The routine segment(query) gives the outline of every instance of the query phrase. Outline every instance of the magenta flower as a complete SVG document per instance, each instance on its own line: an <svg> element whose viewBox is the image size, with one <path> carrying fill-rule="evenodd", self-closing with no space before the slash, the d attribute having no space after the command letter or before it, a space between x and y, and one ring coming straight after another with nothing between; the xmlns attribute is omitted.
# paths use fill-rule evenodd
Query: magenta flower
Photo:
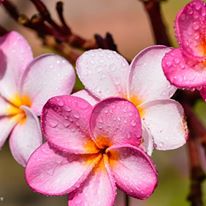
<svg viewBox="0 0 206 206"><path fill-rule="evenodd" d="M75 74L71 65L63 58L57 55L49 54L33 59L31 48L23 37L19 34L15 32L11 32L0 38L0 56L1 60L0 65L0 125L0 148L2 147L8 136L10 136L9 144L12 153L17 162L23 166L25 166L27 160L30 155L42 142L42 137L38 117L41 113L42 107L50 97L59 94L69 94L73 87L75 80Z"/></svg>
<svg viewBox="0 0 206 206"><path fill-rule="evenodd" d="M92 104L93 104L107 97L120 97L125 98L133 103L139 110L143 128L143 145L148 154L151 154L153 148L161 150L175 149L181 146L186 142L187 136L187 127L184 118L184 113L181 105L177 102L169 98L175 93L176 89L175 87L170 85L164 75L161 64L163 56L171 49L169 49L163 46L152 46L142 51L135 57L130 66L124 58L115 52L108 50L103 50L99 49L86 52L78 58L76 67L79 78L85 86L86 90L83 90L74 94L87 100Z"/></svg>
<svg viewBox="0 0 206 206"><path fill-rule="evenodd" d="M176 27L176 34L180 47L176 49L173 49L166 54L164 58L162 63L165 75L170 82L174 85L180 88L192 89L192 90L196 89L200 90L203 97L206 98L206 89L204 88L206 85L206 61L206 32L206 4L201 0L194 0L186 5L179 13L176 18L175 29Z"/></svg>
<svg viewBox="0 0 206 206"><path fill-rule="evenodd" d="M44 134L48 142L39 147L31 156L26 167L26 179L31 188L40 193L47 195L60 195L69 194L68 206L81 206L85 205L94 206L113 206L116 193L116 186L132 196L141 199L149 197L155 189L157 182L157 173L155 167L149 157L139 147L141 140L141 123L138 112L135 106L126 100L119 98L111 98L100 102L94 108L87 102L81 98L69 96L61 96L51 98L44 107L42 117L42 126Z"/></svg>

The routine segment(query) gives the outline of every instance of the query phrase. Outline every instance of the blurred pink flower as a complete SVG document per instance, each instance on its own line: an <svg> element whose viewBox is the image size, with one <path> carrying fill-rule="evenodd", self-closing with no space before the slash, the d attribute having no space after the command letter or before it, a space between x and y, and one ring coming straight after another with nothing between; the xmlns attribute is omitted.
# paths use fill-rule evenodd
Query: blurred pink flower
<svg viewBox="0 0 206 206"><path fill-rule="evenodd" d="M107 97L122 97L127 99L133 103L138 108L142 122L143 136L143 146L148 154L152 153L153 148L164 150L175 149L185 144L187 137L187 127L184 118L184 114L182 106L177 102L169 98L175 93L176 88L169 83L164 75L161 64L163 56L171 49L163 46L152 46L142 51L135 57L130 66L124 58L115 52L108 50L96 49L98 50L90 50L79 57L76 67L78 76L85 86L85 90L80 91L72 95L81 97L93 104Z"/></svg>
<svg viewBox="0 0 206 206"><path fill-rule="evenodd" d="M184 88L193 90L195 89L199 89L204 99L206 98L206 61L206 4L201 0L193 0L182 9L177 16L175 24L176 34L180 47L176 49L173 49L166 54L164 58L162 63L165 75L172 84L180 88Z"/></svg>
<svg viewBox="0 0 206 206"><path fill-rule="evenodd" d="M75 74L71 65L63 58L57 55L51 54L44 55L33 59L31 49L26 40L19 34L15 32L11 32L0 38L0 98L0 132L1 130L0 139L0 148L2 147L8 136L10 136L10 140L9 142L11 151L17 162L23 166L25 166L27 160L30 155L42 142L42 137L38 119L37 116L40 115L43 106L49 98L55 95L70 94L75 81Z"/></svg>
<svg viewBox="0 0 206 206"><path fill-rule="evenodd" d="M33 190L46 195L60 195L69 194L69 206L79 206L83 205L96 206L113 206L116 194L116 186L132 196L140 199L144 199L150 196L153 192L157 183L157 173L154 165L148 156L139 147L141 140L141 123L137 109L133 104L124 99L118 98L114 98L106 99L97 104L94 108L87 102L79 97L65 96L58 96L50 99L44 107L42 115L42 126L43 132L48 142L39 147L31 156L26 167L26 179L28 183Z"/></svg>

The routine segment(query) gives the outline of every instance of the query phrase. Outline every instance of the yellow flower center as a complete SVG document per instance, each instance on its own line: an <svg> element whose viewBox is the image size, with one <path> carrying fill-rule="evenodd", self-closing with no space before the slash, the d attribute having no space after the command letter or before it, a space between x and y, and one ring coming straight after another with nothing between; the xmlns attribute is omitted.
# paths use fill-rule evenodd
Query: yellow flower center
<svg viewBox="0 0 206 206"><path fill-rule="evenodd" d="M24 95L25 96L21 96L17 94L14 94L9 100L10 104L7 109L6 114L19 123L22 124L26 121L26 115L24 111L24 110L21 109L21 106L26 106L30 107L31 105L31 101L29 97Z"/></svg>

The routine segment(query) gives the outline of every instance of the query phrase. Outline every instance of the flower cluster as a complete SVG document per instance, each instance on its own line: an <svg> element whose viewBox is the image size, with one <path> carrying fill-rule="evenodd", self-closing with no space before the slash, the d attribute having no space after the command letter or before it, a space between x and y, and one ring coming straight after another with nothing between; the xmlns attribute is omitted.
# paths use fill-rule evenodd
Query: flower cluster
<svg viewBox="0 0 206 206"><path fill-rule="evenodd" d="M73 66L63 58L57 55L51 54L44 55L33 59L31 50L25 39L18 33L12 32L0 38L0 112L1 116L0 123L1 132L0 139L0 147L2 147L8 136L12 154L19 164L26 167L25 172L26 181L33 190L46 195L63 195L68 194L68 201L70 206L82 206L89 205L110 206L114 205L117 187L133 197L140 199L148 198L153 192L157 184L157 171L153 162L150 157L154 149L161 150L169 150L178 148L186 143L188 131L182 106L177 101L170 99L176 91L176 86L180 87L197 88L204 86L204 42L201 36L204 29L200 28L204 24L198 24L198 28L193 26L191 31L198 31L190 35L190 26L196 18L197 10L206 7L201 0L195 0L183 9L177 19L177 31L181 44L181 48L173 49L162 46L152 46L139 53L130 64L120 55L114 51L98 49L87 51L78 58L76 65L77 75L86 88L71 95L75 80L75 74ZM198 33L201 44L195 38ZM203 9L197 15L203 15ZM92 198L96 190L95 200ZM194 81L190 79L195 74ZM189 15L189 8L193 14ZM185 72L182 78L182 71Z"/></svg>
<svg viewBox="0 0 206 206"><path fill-rule="evenodd" d="M174 85L178 87L192 90L196 89L199 90L203 98L206 99L206 60L206 22L206 3L201 0L193 0L182 9L177 16L175 26L176 34L180 47L172 50L166 54L164 58L162 63L164 72L168 80Z"/></svg>

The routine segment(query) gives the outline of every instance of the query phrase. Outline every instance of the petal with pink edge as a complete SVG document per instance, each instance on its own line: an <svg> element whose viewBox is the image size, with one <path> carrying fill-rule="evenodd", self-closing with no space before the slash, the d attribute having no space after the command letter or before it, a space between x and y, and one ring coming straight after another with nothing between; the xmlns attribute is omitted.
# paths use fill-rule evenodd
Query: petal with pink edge
<svg viewBox="0 0 206 206"><path fill-rule="evenodd" d="M54 96L61 95L70 94L73 88L75 80L75 75L74 70L71 64L67 60L60 56L52 54L47 54L49 55L44 55L37 58L29 65L23 76L21 84L22 84L22 94L30 97L32 103L31 107L37 115L40 115L43 106L47 101L50 98Z"/></svg>
<svg viewBox="0 0 206 206"><path fill-rule="evenodd" d="M113 96L119 96L123 97L127 96L127 82L126 80L128 76L129 70L129 66L126 60L116 52L109 50L96 49L85 52L78 58L76 67L78 76L84 85L87 90L97 97L101 99Z"/></svg>
<svg viewBox="0 0 206 206"><path fill-rule="evenodd" d="M183 54L182 49L174 49L167 53L163 59L162 64L165 75L170 82L174 85L181 88L187 88L189 89L196 88L200 89L202 86L206 84L206 72L205 67L206 67L204 62L202 63L197 62L190 59Z"/></svg>
<svg viewBox="0 0 206 206"><path fill-rule="evenodd" d="M16 125L16 121L13 119L9 117L1 117L0 120L0 132L1 130L0 135L0 149L1 149L5 142L12 130L15 126Z"/></svg>
<svg viewBox="0 0 206 206"><path fill-rule="evenodd" d="M54 97L49 100L43 109L42 118L42 127L44 135L49 143L55 147L63 151L72 153L81 154L94 153L98 152L95 144L90 137L89 130L89 119L92 111L92 107L89 103L82 99L78 97L70 96L57 96L59 97Z"/></svg>
<svg viewBox="0 0 206 206"><path fill-rule="evenodd" d="M42 136L38 118L33 114L33 113L28 107L22 106L21 109L25 112L26 118L25 120L21 120L12 131L11 136L9 140L9 143L12 154L16 161L23 166L26 166L26 164L30 156L42 143Z"/></svg>
<svg viewBox="0 0 206 206"><path fill-rule="evenodd" d="M154 147L159 150L169 150L178 148L185 144L188 136L188 131L184 115L184 112L182 106L177 102L173 100L155 100L157 101L152 101L148 103L143 106L144 111L144 115L142 118L144 126L148 128L151 133L153 137L154 143Z"/></svg>
<svg viewBox="0 0 206 206"><path fill-rule="evenodd" d="M164 56L170 49L164 46L152 46L147 48L138 54L133 60L130 66L131 68L129 79L129 91L130 99L133 103L138 105L145 102L156 99L162 99L169 98L173 95L176 90L176 88L169 83L164 74L162 68L162 59Z"/></svg>
<svg viewBox="0 0 206 206"><path fill-rule="evenodd" d="M123 145L121 146L113 146L107 149L107 153L108 153L111 170L117 185L121 189L129 195L136 198L141 199L145 199L149 197L153 192L157 184L157 172L155 167L151 159L140 149L136 147L129 145Z"/></svg>
<svg viewBox="0 0 206 206"><path fill-rule="evenodd" d="M120 98L109 98L102 101L95 106L92 112L90 120L90 130L93 138L96 143L100 148L104 148L106 146L110 146L113 144L122 144L126 143L131 144L137 146L141 143L141 123L138 111L134 105L130 102L124 99Z"/></svg>
<svg viewBox="0 0 206 206"><path fill-rule="evenodd" d="M200 93L203 99L206 101L206 87L203 87L200 91Z"/></svg>
<svg viewBox="0 0 206 206"><path fill-rule="evenodd" d="M179 41L180 46L183 48L183 52L191 57L196 57L200 59L205 59L206 49L205 44L205 40L206 18L205 19L206 12L206 3L201 0L195 0L185 6L179 13L177 16L175 25L177 37Z"/></svg>
<svg viewBox="0 0 206 206"><path fill-rule="evenodd" d="M0 87L1 95L9 99L12 96L10 95L14 95L18 92L19 82L24 71L26 67L31 61L33 57L32 56L32 52L30 47L28 43L24 38L23 36L16 32L9 32L9 33L1 37L0 38L0 60L1 58L0 67Z"/></svg>
<svg viewBox="0 0 206 206"><path fill-rule="evenodd" d="M75 191L73 193L69 194L69 200L68 205L71 206L86 206L84 205L93 206L113 206L116 194L116 187L110 170L108 164L108 160L107 162L106 157L103 158L105 159L101 161L91 173L85 182ZM94 197L95 194L95 199Z"/></svg>
<svg viewBox="0 0 206 206"><path fill-rule="evenodd" d="M91 104L93 106L99 102L100 100L91 94L91 93L84 89L85 90L81 90L72 94L72 96L80 97L81 98L85 100Z"/></svg>
<svg viewBox="0 0 206 206"><path fill-rule="evenodd" d="M45 143L37 149L31 156L26 167L25 176L26 174L26 180L29 185L33 190L46 195L62 195L71 192L80 186L81 183L86 179L93 168L98 162L102 156L95 156L89 155L91 156L76 155L72 154L64 155L59 152L59 153L53 149L49 147L48 143Z"/></svg>

